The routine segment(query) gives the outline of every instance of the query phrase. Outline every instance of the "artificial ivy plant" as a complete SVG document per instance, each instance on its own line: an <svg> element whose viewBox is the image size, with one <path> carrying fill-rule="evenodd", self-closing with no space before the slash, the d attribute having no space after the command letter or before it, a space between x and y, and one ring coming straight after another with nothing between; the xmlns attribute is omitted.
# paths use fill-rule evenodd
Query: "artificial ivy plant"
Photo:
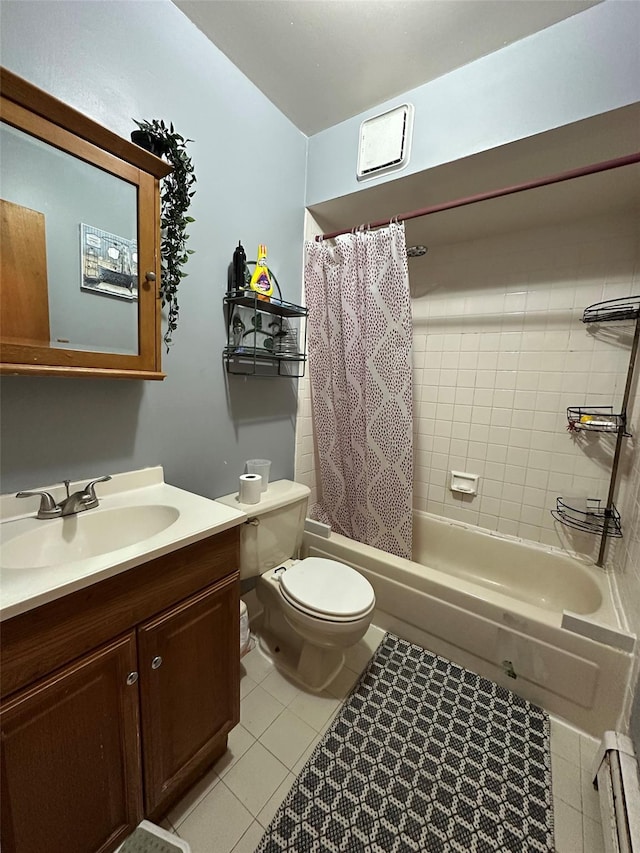
<svg viewBox="0 0 640 853"><path fill-rule="evenodd" d="M144 136L137 132L132 133L132 140L159 156L163 156L173 167L173 171L162 179L161 190L161 273L160 293L163 307L168 306L167 328L164 339L168 351L179 317L178 288L182 279L189 275L182 270L193 250L187 248L187 225L195 221L193 217L186 215L196 190L192 188L196 181L192 160L186 149L186 144L193 141L176 133L172 123L167 127L163 120L154 119L150 121L134 121Z"/></svg>

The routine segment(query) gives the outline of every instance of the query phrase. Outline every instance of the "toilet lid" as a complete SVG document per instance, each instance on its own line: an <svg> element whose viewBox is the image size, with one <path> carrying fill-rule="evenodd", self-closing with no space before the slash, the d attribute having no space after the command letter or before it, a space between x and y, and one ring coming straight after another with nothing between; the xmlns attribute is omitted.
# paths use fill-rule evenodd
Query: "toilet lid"
<svg viewBox="0 0 640 853"><path fill-rule="evenodd" d="M323 558L310 557L302 560L281 574L280 578L281 592L293 605L320 616L324 615L340 619L356 619L372 609L375 603L374 591L370 583L354 569L336 561Z"/></svg>

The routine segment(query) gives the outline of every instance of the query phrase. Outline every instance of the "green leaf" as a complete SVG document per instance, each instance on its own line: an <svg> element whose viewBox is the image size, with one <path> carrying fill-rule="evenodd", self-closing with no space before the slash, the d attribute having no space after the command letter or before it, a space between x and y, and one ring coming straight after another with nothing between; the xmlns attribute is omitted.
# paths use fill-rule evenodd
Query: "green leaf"
<svg viewBox="0 0 640 853"><path fill-rule="evenodd" d="M186 249L186 242L189 238L185 227L196 221L193 217L186 215L195 192L191 188L196 182L194 166L186 148L187 143L193 142L175 131L173 123L166 125L164 119L154 119L150 121L132 119L135 125L151 133L164 142L167 150L165 158L173 167L173 172L161 180L161 269L160 294L163 306L168 305L167 330L163 338L168 350L172 342L172 334L176 330L179 313L177 290L182 279L189 275L181 269L195 250Z"/></svg>

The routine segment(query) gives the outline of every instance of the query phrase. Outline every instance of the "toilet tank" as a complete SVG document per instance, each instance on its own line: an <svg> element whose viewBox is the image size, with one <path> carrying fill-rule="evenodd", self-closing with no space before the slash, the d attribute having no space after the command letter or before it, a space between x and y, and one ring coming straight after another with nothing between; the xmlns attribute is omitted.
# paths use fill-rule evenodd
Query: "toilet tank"
<svg viewBox="0 0 640 853"><path fill-rule="evenodd" d="M237 492L216 499L220 502L245 512L249 520L241 526L241 539L240 548L241 560L240 573L242 578L260 575L288 559L298 556L302 540L310 490L307 486L286 479L269 483L267 491L262 493L258 504L244 504L239 501Z"/></svg>

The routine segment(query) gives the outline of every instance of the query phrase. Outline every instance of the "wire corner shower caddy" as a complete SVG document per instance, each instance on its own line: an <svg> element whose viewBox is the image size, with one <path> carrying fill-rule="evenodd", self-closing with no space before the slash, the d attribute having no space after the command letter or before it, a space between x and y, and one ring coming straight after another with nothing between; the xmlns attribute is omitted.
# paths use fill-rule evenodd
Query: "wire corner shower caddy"
<svg viewBox="0 0 640 853"><path fill-rule="evenodd" d="M640 337L640 295L609 300L593 304L584 310L582 320L585 324L615 321L635 321L635 326L631 346L623 399L620 411L616 412L612 406L573 406L567 408L568 429L573 432L591 433L596 432L616 435L616 442L613 456L608 493L606 503L596 498L583 499L558 497L555 510L551 510L554 518L569 527L602 536L596 565L603 567L608 537L622 537L622 524L620 515L614 503L623 438L631 436L627 429L627 413Z"/></svg>

